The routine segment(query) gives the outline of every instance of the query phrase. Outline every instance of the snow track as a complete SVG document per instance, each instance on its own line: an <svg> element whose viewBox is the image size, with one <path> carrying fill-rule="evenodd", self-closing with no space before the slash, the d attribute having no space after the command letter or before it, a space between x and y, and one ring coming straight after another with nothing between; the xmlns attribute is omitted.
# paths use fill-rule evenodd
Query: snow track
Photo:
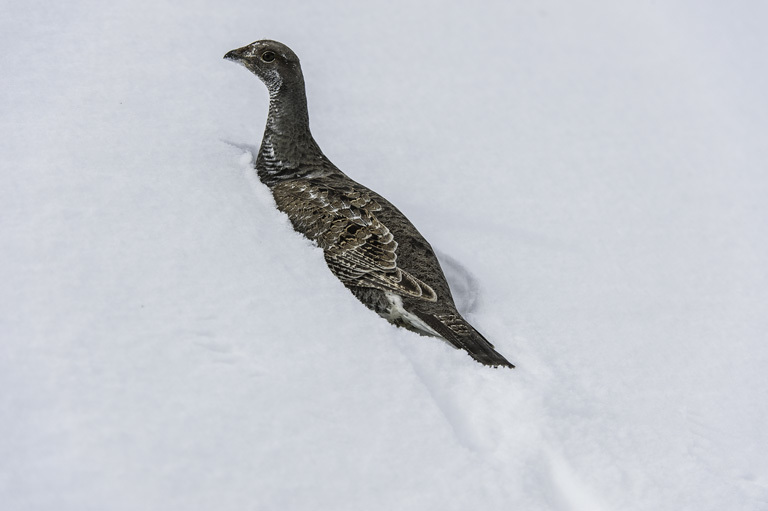
<svg viewBox="0 0 768 511"><path fill-rule="evenodd" d="M0 18L0 155L0 507L3 511L72 510L486 510L759 511L768 509L768 347L767 200L768 73L764 65L768 16L764 3L679 2L630 5L604 1L519 4L489 1L481 11L472 3L246 1L178 3L133 1L9 2ZM462 312L518 368L490 370L439 341L393 327L364 307L328 272L321 251L294 232L250 167L264 127L268 97L258 79L221 58L228 50L264 37L285 41L302 56L313 133L334 164L399 206L437 250Z"/></svg>

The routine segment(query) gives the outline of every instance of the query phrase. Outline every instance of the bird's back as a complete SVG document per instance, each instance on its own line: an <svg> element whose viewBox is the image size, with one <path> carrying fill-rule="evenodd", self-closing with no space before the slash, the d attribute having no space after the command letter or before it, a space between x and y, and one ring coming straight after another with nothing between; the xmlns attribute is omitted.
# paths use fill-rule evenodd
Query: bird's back
<svg viewBox="0 0 768 511"><path fill-rule="evenodd" d="M486 364L513 367L506 359L495 351L490 343L460 315L455 306L448 283L432 247L402 212L380 195L337 171L314 178L287 179L275 184L272 189L278 208L287 214L295 230L317 243L324 251L326 262L333 273L367 306L394 323L422 334L440 337L458 348L465 350L477 360Z"/></svg>

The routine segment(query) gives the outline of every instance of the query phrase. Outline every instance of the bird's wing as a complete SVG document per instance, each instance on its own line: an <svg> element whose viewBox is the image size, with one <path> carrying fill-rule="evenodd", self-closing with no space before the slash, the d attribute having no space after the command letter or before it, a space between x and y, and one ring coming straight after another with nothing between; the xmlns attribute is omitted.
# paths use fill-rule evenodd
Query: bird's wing
<svg viewBox="0 0 768 511"><path fill-rule="evenodd" d="M377 218L376 213L382 207L366 189L329 187L307 180L294 180L281 183L272 188L278 208L288 215L295 229L314 241L324 250L326 262L333 273L346 285L375 288L433 302L437 300L436 293L430 286L397 266L397 243L388 227Z"/></svg>

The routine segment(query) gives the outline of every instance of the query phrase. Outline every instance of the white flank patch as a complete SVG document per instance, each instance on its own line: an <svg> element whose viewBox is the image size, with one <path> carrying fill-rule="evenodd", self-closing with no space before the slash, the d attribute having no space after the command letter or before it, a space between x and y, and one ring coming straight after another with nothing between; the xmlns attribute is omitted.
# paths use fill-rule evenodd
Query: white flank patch
<svg viewBox="0 0 768 511"><path fill-rule="evenodd" d="M401 319L405 322L424 332L424 333L438 337L443 337L417 316L404 309L401 296L390 292L384 292L391 306L389 313L388 318L395 321Z"/></svg>

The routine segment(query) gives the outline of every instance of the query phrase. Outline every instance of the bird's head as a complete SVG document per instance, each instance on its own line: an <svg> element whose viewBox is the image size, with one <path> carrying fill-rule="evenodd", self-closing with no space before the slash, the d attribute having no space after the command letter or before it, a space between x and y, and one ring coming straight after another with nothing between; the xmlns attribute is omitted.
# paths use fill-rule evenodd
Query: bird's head
<svg viewBox="0 0 768 511"><path fill-rule="evenodd" d="M248 45L231 51L225 55L224 59L239 63L256 75L263 81L271 93L277 92L284 84L297 83L304 84L299 59L293 51L285 45L279 42L270 40L259 40Z"/></svg>

